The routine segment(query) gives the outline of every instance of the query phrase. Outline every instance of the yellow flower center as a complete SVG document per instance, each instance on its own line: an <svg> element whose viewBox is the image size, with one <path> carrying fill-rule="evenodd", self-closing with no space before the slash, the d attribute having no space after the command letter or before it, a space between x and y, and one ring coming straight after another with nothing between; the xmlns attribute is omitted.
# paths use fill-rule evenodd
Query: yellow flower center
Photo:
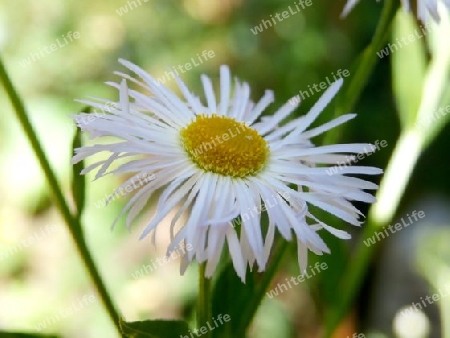
<svg viewBox="0 0 450 338"><path fill-rule="evenodd" d="M249 127L244 122L239 122L229 117L214 115L198 115L194 121L180 131L181 139L185 150L192 161L198 165L203 170L227 176L243 178L249 176L254 176L262 170L266 164L270 154L267 142L259 135L257 131Z"/></svg>

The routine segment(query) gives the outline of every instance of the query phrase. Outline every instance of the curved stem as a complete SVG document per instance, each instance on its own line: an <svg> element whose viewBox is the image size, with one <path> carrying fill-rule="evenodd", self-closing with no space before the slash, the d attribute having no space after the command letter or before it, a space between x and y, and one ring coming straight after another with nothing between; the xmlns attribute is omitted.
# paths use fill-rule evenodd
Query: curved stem
<svg viewBox="0 0 450 338"><path fill-rule="evenodd" d="M7 73L0 57L0 81L3 85L14 109L17 118L22 126L47 180L54 198L55 205L61 213L78 250L83 262L111 319L119 332L122 335L119 324L120 318L107 291L85 242L81 225L79 220L73 216L64 197L55 175L52 169L29 119L24 106Z"/></svg>
<svg viewBox="0 0 450 338"><path fill-rule="evenodd" d="M387 40L394 17L399 6L398 0L385 0L384 5L380 19L371 43L364 51L354 73L354 75L349 83L343 90L335 111L335 118L351 111L358 100L362 91L364 88L369 76L373 71L378 57L377 52L382 49ZM335 308L331 310L326 321L325 337L329 337L346 314L352 302L360 287L368 265L373 255L375 246L366 247L363 243L364 240L372 236L375 232L377 228L377 217L371 217L369 214L369 222L364 228L362 236L362 240L357 248L352 260L343 274L340 285L343 291L343 295ZM336 142L342 132L342 127L331 130L326 136L324 140L324 144L331 144ZM395 197L398 198L397 205L403 193L403 190ZM383 221L390 221L386 216ZM392 217L395 210L392 211L390 217Z"/></svg>
<svg viewBox="0 0 450 338"><path fill-rule="evenodd" d="M441 316L441 321L442 325L441 332L443 338L450 338L450 323L447 318L450 318L450 303L448 300L444 300L439 303L440 310Z"/></svg>
<svg viewBox="0 0 450 338"><path fill-rule="evenodd" d="M366 83L376 64L378 57L377 52L382 49L388 38L392 22L395 16L399 4L397 0L385 0L380 19L370 45L364 50L356 66L356 69L348 85L344 84L342 91L338 98L338 103L335 111L334 118L351 112L358 100L362 91L365 87ZM324 138L324 144L331 144L335 142L343 131L342 125L340 128L335 128L329 131Z"/></svg>
<svg viewBox="0 0 450 338"><path fill-rule="evenodd" d="M343 273L343 277L339 286L343 292L339 304L332 312L328 319L327 336L331 334L340 321L345 315L352 301L359 291L362 282L368 267L378 245L378 243L372 244L370 240L378 230L392 221L398 206L422 149L423 141L415 129L402 131L389 163L377 194L378 203L374 204L369 211L368 223L364 226L360 241L353 255L353 258ZM368 246L364 243L370 243Z"/></svg>
<svg viewBox="0 0 450 338"><path fill-rule="evenodd" d="M197 305L197 329L198 329L205 325L212 317L211 291L211 280L205 277L206 263L202 263L199 267L199 291ZM211 332L209 329L205 335L205 338L211 337Z"/></svg>
<svg viewBox="0 0 450 338"><path fill-rule="evenodd" d="M414 128L409 128L402 131L397 142L388 164L377 194L377 198L378 202L373 205L369 212L369 220L373 220L373 223L384 225L391 221L394 216L416 163L423 149L424 139L420 132Z"/></svg>

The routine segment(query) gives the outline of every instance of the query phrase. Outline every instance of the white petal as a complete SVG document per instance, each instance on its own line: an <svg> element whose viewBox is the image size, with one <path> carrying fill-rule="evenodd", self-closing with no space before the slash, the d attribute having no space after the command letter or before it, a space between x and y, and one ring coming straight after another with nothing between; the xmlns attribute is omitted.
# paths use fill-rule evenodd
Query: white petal
<svg viewBox="0 0 450 338"><path fill-rule="evenodd" d="M298 120L299 124L295 130L288 136L286 137L285 142L290 142L288 141L294 140L314 122L319 115L325 108L330 102L335 95L336 95L343 83L343 79L340 78L329 86L327 89L306 115L301 119Z"/></svg>
<svg viewBox="0 0 450 338"><path fill-rule="evenodd" d="M229 104L229 99L231 90L230 86L231 86L230 72L228 67L226 66L221 66L220 69L220 102L218 110L219 115L227 115Z"/></svg>
<svg viewBox="0 0 450 338"><path fill-rule="evenodd" d="M267 90L266 90L264 95L254 107L248 115L250 115L244 120L246 121L248 125L252 125L256 119L258 119L261 114L274 100L274 95L273 91Z"/></svg>
<svg viewBox="0 0 450 338"><path fill-rule="evenodd" d="M292 112L298 107L299 103L293 105L288 102L286 102L280 109L275 112L271 119L268 120L268 122L259 127L254 126L257 131L262 135L263 135L274 129L280 123Z"/></svg>
<svg viewBox="0 0 450 338"><path fill-rule="evenodd" d="M319 127L311 129L302 133L302 137L305 138L312 138L321 134L342 124L356 117L356 114L346 114L326 123Z"/></svg>
<svg viewBox="0 0 450 338"><path fill-rule="evenodd" d="M226 234L228 246L233 266L237 274L241 279L243 283L245 283L246 267L245 261L243 256L241 247L236 233L234 227L229 227Z"/></svg>
<svg viewBox="0 0 450 338"><path fill-rule="evenodd" d="M212 84L210 78L205 75L202 75L201 78L203 85L208 106L210 113L215 113L217 110L216 101Z"/></svg>
<svg viewBox="0 0 450 338"><path fill-rule="evenodd" d="M350 11L354 8L359 1L360 0L348 0L341 14L341 18L346 17Z"/></svg>

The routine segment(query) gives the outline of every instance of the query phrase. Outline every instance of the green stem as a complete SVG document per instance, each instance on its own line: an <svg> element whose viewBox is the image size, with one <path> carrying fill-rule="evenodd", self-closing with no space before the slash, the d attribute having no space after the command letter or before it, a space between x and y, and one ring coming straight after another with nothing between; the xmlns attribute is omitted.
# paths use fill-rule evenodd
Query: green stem
<svg viewBox="0 0 450 338"><path fill-rule="evenodd" d="M374 235L376 227L371 223L367 223L363 229L363 234L361 235L361 239L358 243L353 257L355 258L341 275L344 276L339 285L343 295L339 297L339 304L331 312L326 321L326 330L325 337L331 337L335 329L347 313L354 298L358 294L361 282L373 255L376 244L368 247L364 244L364 240Z"/></svg>
<svg viewBox="0 0 450 338"><path fill-rule="evenodd" d="M264 296L266 291L277 271L279 266L282 261L285 254L289 246L289 242L284 239L277 242L279 243L273 254L271 262L267 269L266 269L262 275L261 280L259 280L256 287L252 292L252 297L250 303L244 305L244 306L241 318L239 320L240 324L237 330L236 337L245 337L246 330L251 323L254 316Z"/></svg>
<svg viewBox="0 0 450 338"><path fill-rule="evenodd" d="M423 149L424 143L424 138L420 131L414 128L407 128L402 131L396 144L388 164L377 194L377 202L371 208L369 212L369 220L376 224L385 225L392 220L398 207L414 168Z"/></svg>
<svg viewBox="0 0 450 338"><path fill-rule="evenodd" d="M382 49L388 38L391 26L399 5L398 0L385 0L384 5L380 19L370 45L365 49L353 75L348 85L343 88L343 92L340 96L335 113L335 118L353 110L367 81L375 66L378 57L377 52ZM338 305L330 313L327 318L326 324L325 337L331 336L333 332L342 319L347 313L353 300L358 292L363 278L370 261L373 255L375 244L369 247L365 246L363 241L372 236L380 224L377 218L369 216L368 224L363 229L362 239L359 244L353 257L355 257L350 263L346 271L342 274L343 278L340 284L343 290L343 294ZM336 143L342 132L342 127L331 130L326 136L323 143L328 144ZM403 188L396 196L395 206L397 206L400 199L403 193ZM390 221L396 209L391 209L390 217L384 217L383 221ZM404 179L408 179L410 173Z"/></svg>
<svg viewBox="0 0 450 338"><path fill-rule="evenodd" d="M335 112L335 117L351 112L358 100L363 89L364 89L370 75L372 73L378 58L377 52L383 48L388 38L391 25L396 13L399 4L397 0L385 0L383 9L375 33L369 46L363 52L348 85L344 84L344 88L341 89L342 94L339 94L337 106ZM324 144L332 144L338 139L343 130L342 126L339 128L334 128L327 133L324 139Z"/></svg>
<svg viewBox="0 0 450 338"><path fill-rule="evenodd" d="M12 104L17 118L22 126L47 180L54 198L55 205L61 213L68 227L69 231L88 272L112 321L121 335L120 324L120 318L101 278L84 240L82 228L79 219L73 216L65 199L52 169L30 121L24 106L8 75L0 57L0 79Z"/></svg>
<svg viewBox="0 0 450 338"><path fill-rule="evenodd" d="M447 319L450 318L450 301L446 299L440 301L440 311L442 327L441 329L442 335L443 338L450 338L450 321Z"/></svg>
<svg viewBox="0 0 450 338"><path fill-rule="evenodd" d="M197 303L197 329L198 329L205 325L207 322L211 320L212 316L211 291L211 280L205 277L206 263L204 263L199 266L199 291ZM211 332L209 329L205 335L205 338L211 337Z"/></svg>
<svg viewBox="0 0 450 338"><path fill-rule="evenodd" d="M372 206L369 213L368 222L363 228L361 238L355 251L352 259L342 275L344 276L339 286L342 291L340 302L336 308L332 310L327 322L327 337L332 333L335 328L348 311L353 300L359 291L366 272L377 247L378 243L367 246L364 243L383 227L392 221L398 206L422 149L423 144L423 140L415 129L409 129L402 132L389 162L384 176L377 194L377 198L378 202Z"/></svg>

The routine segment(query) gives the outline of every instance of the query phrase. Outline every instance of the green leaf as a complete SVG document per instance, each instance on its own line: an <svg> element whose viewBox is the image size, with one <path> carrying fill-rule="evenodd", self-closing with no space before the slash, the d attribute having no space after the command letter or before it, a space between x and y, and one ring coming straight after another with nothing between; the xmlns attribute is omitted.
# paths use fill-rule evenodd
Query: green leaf
<svg viewBox="0 0 450 338"><path fill-rule="evenodd" d="M147 321L129 322L122 322L120 323L122 331L127 337L134 338L177 338L185 336L190 337L189 326L185 321L177 320L145 320Z"/></svg>
<svg viewBox="0 0 450 338"><path fill-rule="evenodd" d="M231 320L220 327L219 329L212 333L214 337L225 337L230 336L238 330L239 323L242 318L243 311L246 303L247 305L250 301L258 278L254 273L247 273L246 278L246 283L244 284L237 275L231 262L230 262L220 274L217 282L213 290L212 301L212 314L215 319L219 314L223 315L228 314L231 318Z"/></svg>
<svg viewBox="0 0 450 338"><path fill-rule="evenodd" d="M285 254L288 248L288 242L278 236L278 244L272 254L271 260L268 264L266 270L262 273L255 272L247 273L245 285L237 275L231 262L221 273L213 291L212 300L212 312L214 319L221 315L229 315L231 320L223 324L212 332L213 337L244 337L248 327L252 322L261 302L270 283L276 273Z"/></svg>
<svg viewBox="0 0 450 338"><path fill-rule="evenodd" d="M424 147L428 146L439 133L449 120L450 116L450 91L449 87L450 63L450 45L447 43L441 43L441 41L447 41L450 31L450 19L447 13L441 13L442 18L439 25L434 23L429 30L429 41L430 45L431 59L424 82L422 100L416 120L415 127L423 139Z"/></svg>
<svg viewBox="0 0 450 338"><path fill-rule="evenodd" d="M56 338L59 336L53 335L38 334L26 333L18 333L10 332L0 331L0 337L5 338Z"/></svg>
<svg viewBox="0 0 450 338"><path fill-rule="evenodd" d="M390 53L392 64L393 89L400 120L402 127L404 128L412 125L416 119L422 99L422 93L427 66L427 62L425 44L425 38L426 34L419 28L413 15L400 9L397 14L395 20L392 40L384 50Z"/></svg>
<svg viewBox="0 0 450 338"><path fill-rule="evenodd" d="M352 112L359 100L360 96L366 85L372 73L379 58L377 54L383 47L389 35L393 20L400 4L399 1L385 0L383 10L374 35L370 44L366 47L350 69L350 77L344 81L344 85L336 96L335 101L335 108L334 117L336 118L344 114ZM324 138L323 144L333 144L337 142L344 130L342 125L340 128L334 128L327 132Z"/></svg>
<svg viewBox="0 0 450 338"><path fill-rule="evenodd" d="M450 81L445 86L444 92L441 100L434 112L427 117L419 121L418 126L427 127L424 139L424 146L428 146L439 134L445 126L449 121L450 117ZM425 120L425 125L420 123Z"/></svg>
<svg viewBox="0 0 450 338"><path fill-rule="evenodd" d="M339 285L342 278L342 273L343 272L349 257L348 246L346 242L324 231L321 236L324 241L330 249L331 253L319 256L309 253L308 264L309 266L313 266L316 262L324 263L327 265L327 269L321 271L319 275L309 282L312 283L317 284L319 300L318 303L324 306L325 310L329 312L336 308L337 304L340 300L336 295L337 290L343 286ZM344 223L334 220L324 223L329 224L336 224L335 227L340 228ZM328 216L324 216L320 218L323 221Z"/></svg>
<svg viewBox="0 0 450 338"><path fill-rule="evenodd" d="M75 203L76 211L76 217L79 218L81 217L85 204L85 197L86 187L85 176L80 174L84 167L84 161L80 161L79 163L73 165L72 170L72 190L73 198ZM81 129L77 128L73 139L72 146L72 154L74 154L74 149L82 146L81 135ZM90 107L87 107L81 111L85 113L90 113Z"/></svg>

